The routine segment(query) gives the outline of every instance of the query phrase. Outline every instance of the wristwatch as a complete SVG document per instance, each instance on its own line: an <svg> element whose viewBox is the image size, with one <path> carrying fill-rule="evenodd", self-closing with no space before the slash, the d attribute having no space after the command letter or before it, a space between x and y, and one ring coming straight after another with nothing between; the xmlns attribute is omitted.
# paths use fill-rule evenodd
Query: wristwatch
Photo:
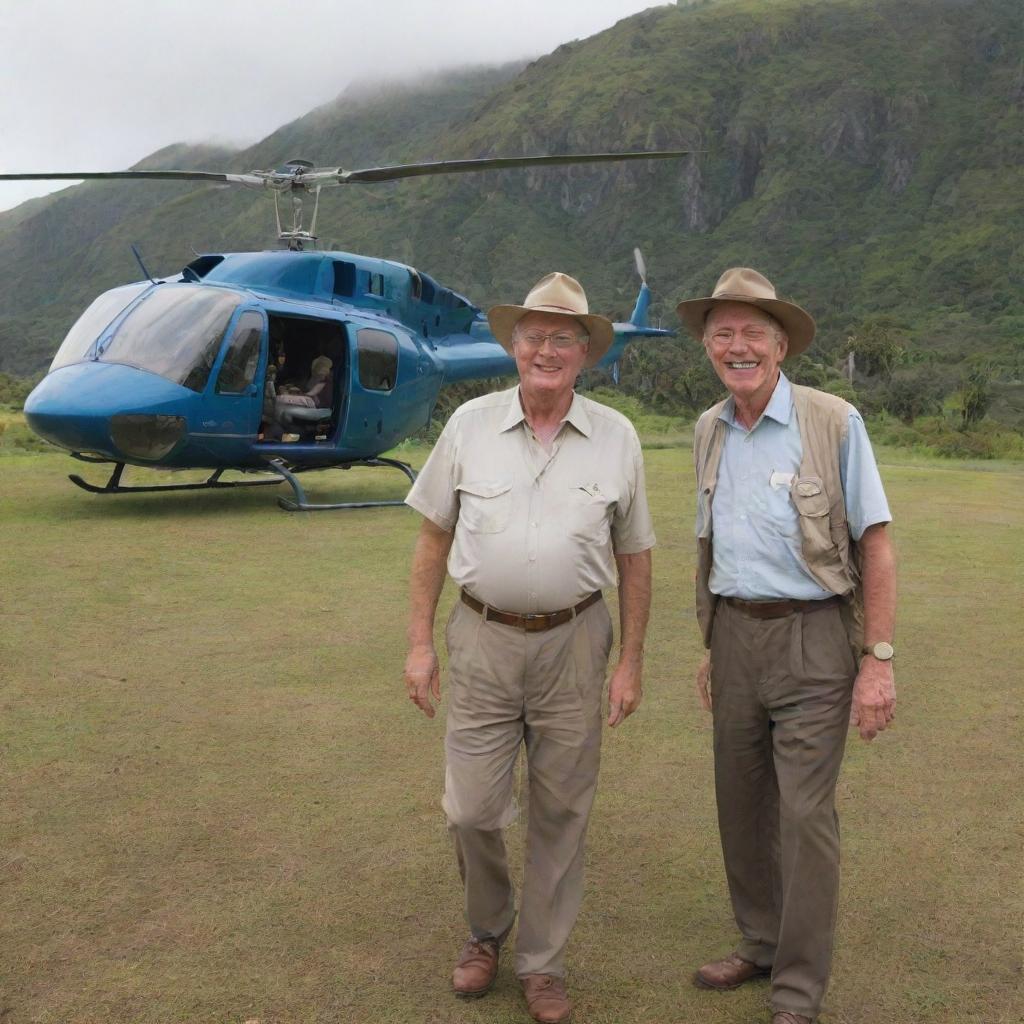
<svg viewBox="0 0 1024 1024"><path fill-rule="evenodd" d="M882 641L874 644L861 647L861 655L870 655L880 661L888 661L893 659L895 654L893 646L889 642Z"/></svg>

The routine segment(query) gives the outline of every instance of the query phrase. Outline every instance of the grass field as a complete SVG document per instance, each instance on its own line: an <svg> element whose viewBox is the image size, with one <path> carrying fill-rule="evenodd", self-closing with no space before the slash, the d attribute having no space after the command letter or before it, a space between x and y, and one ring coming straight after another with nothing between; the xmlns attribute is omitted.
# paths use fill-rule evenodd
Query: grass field
<svg viewBox="0 0 1024 1024"><path fill-rule="evenodd" d="M291 516L277 509L272 488L226 493L101 497L78 492L64 478L76 465L56 454L0 457L0 1022L60 1022L519 1022L527 1019L508 962L488 999L460 1004L448 992L450 964L465 934L458 885L440 810L443 715L430 722L413 711L401 685L407 569L418 518L406 509ZM1021 740L1024 472L993 464L978 467L884 460L901 561L897 727L868 746L851 737L840 790L845 875L835 967L825 1022L1008 1024L1022 1020ZM692 969L734 942L714 819L709 723L697 708L690 682L699 647L692 612L692 483L685 449L647 452L649 486L659 539L644 706L623 728L606 735L601 783L590 833L586 898L569 957L579 1023L765 1021L765 984L728 994L699 992L690 985ZM347 493L403 494L398 473L354 471L308 479L314 500ZM511 847L520 848L522 827L512 826Z"/></svg>

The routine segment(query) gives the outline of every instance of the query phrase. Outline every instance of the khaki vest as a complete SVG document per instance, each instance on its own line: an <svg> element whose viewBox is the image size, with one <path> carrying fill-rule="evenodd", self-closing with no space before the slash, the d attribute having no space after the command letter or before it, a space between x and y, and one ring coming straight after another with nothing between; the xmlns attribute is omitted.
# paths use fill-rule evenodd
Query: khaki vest
<svg viewBox="0 0 1024 1024"><path fill-rule="evenodd" d="M825 589L847 599L843 607L844 619L852 648L858 656L863 642L863 606L859 556L848 529L839 465L839 448L847 433L851 406L839 397L793 383L792 396L803 448L799 475L790 486L790 497L799 515L803 559L812 577ZM694 430L694 455L702 528L697 538L696 611L705 646L709 649L717 598L708 587L712 565L712 504L722 450L728 425L718 417L725 404L725 400L703 413Z"/></svg>

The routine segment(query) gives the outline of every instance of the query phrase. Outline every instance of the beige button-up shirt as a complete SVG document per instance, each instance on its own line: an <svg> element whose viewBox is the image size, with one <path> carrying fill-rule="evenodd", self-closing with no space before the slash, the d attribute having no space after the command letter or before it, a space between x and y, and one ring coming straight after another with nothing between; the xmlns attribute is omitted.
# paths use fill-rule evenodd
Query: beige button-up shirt
<svg viewBox="0 0 1024 1024"><path fill-rule="evenodd" d="M467 402L452 415L405 502L444 530L455 531L447 568L454 581L481 601L497 609L519 613L555 611L574 606L593 592L616 584L615 554L633 554L649 549L656 543L646 497L641 448L633 425L620 413L577 394L549 451L539 443L526 422L517 387Z"/></svg>

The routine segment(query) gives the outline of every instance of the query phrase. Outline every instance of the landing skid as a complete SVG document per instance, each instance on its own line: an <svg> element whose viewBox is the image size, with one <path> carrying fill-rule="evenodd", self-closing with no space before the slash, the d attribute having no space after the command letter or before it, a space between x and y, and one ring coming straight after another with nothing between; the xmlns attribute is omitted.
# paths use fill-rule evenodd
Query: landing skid
<svg viewBox="0 0 1024 1024"><path fill-rule="evenodd" d="M126 464L117 461L107 483L102 486L91 484L76 474L69 475L69 480L77 486L86 491L97 494L138 493L148 492L211 489L228 489L237 487L279 485L282 479L264 479L249 481L221 481L220 477L225 469L216 469L206 481L182 484L162 484L142 486L122 485L120 481ZM80 461L99 462L108 460L92 459L87 458Z"/></svg>
<svg viewBox="0 0 1024 1024"><path fill-rule="evenodd" d="M281 459L268 460L268 466L281 476L292 487L295 500L279 496L278 503L282 509L289 511L313 511L355 509L395 506L404 506L404 500L386 500L317 504L308 502L305 492L294 471L289 470ZM383 457L360 460L337 467L346 470L354 466L382 466L395 468L404 473L411 482L415 482L416 474L410 465L402 461Z"/></svg>

